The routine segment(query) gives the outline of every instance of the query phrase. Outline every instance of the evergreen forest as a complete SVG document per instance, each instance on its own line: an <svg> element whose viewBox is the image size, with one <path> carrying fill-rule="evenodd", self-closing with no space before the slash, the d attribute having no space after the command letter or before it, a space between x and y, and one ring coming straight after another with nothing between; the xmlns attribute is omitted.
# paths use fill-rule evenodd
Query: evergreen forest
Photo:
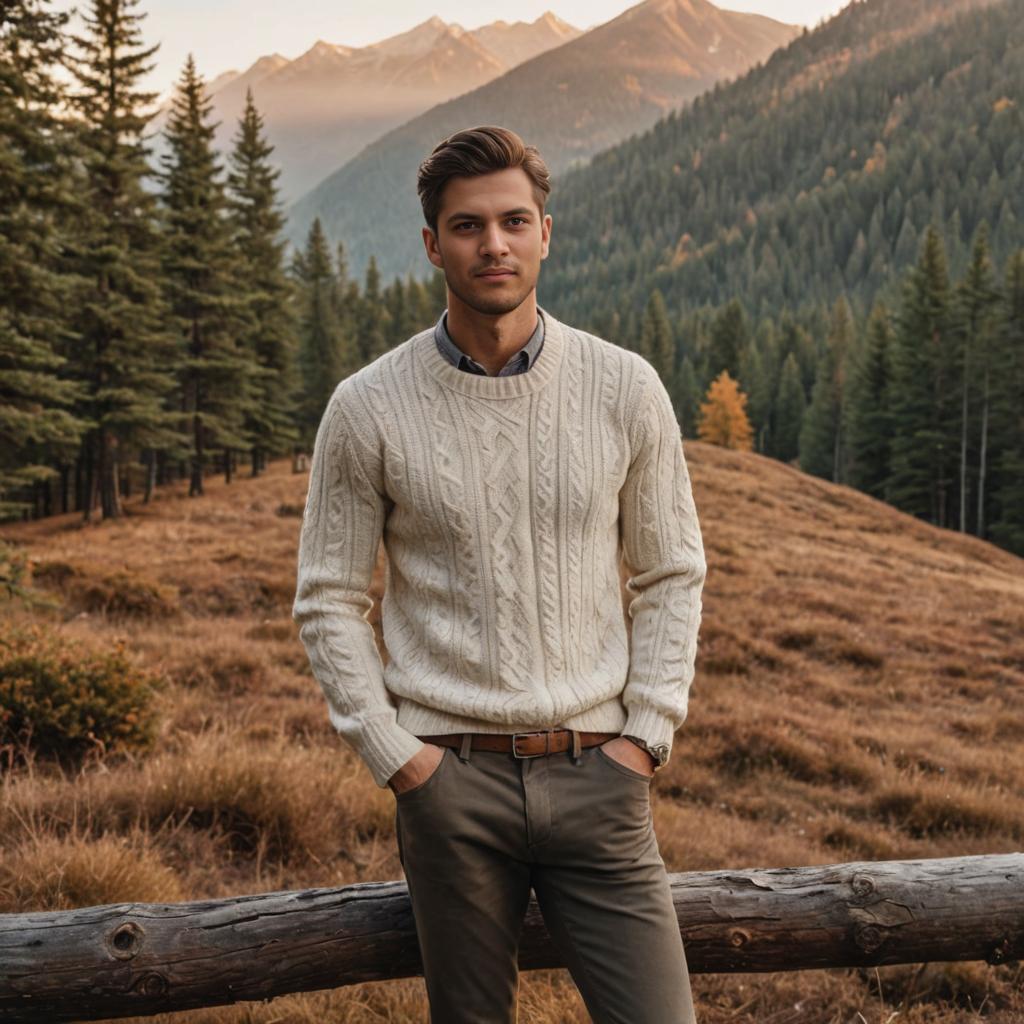
<svg viewBox="0 0 1024 1024"><path fill-rule="evenodd" d="M737 81L720 86L556 181L549 208L556 224L537 299L559 319L644 354L667 382L685 436L752 450L873 495L912 515L1024 553L1024 0L1004 0L936 19L931 29L902 37L886 19L892 6L865 0L786 47ZM158 47L146 43L139 0L89 0L79 32L45 0L12 0L0 17L0 520L77 512L86 520L124 515L123 499L182 479L197 498L208 474L262 473L269 460L309 449L335 383L435 321L446 303L443 276L382 278L373 256L361 273L350 272L345 245L314 220L303 245L289 252L272 148L251 92L226 155L214 149L208 89L191 56L179 74L159 167L151 158L153 95L142 88ZM899 9L944 12L951 0L906 0Z"/></svg>

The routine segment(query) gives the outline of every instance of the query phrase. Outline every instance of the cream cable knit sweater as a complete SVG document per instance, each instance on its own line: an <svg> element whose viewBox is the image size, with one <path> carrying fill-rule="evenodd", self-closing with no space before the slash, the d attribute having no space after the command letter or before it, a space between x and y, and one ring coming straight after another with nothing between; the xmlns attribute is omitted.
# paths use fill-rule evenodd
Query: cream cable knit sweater
<svg viewBox="0 0 1024 1024"><path fill-rule="evenodd" d="M300 542L294 616L335 730L360 754L379 787L424 746L417 734L524 731L557 727L623 733L669 747L686 714L702 608L705 556L679 429L668 394L652 365L639 355L564 324L542 309L546 342L535 364L525 373L505 377L468 374L447 362L435 345L433 328L419 333L337 384L316 436ZM384 667L366 614L373 606L367 592L382 537L389 560L381 623L390 662ZM619 557L624 557L630 573L632 640L628 641L619 588Z"/></svg>

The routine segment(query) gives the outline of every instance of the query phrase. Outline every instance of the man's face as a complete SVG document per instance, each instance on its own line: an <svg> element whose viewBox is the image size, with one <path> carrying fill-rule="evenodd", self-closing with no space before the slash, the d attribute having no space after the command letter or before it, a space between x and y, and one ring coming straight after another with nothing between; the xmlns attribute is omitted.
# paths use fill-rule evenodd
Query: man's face
<svg viewBox="0 0 1024 1024"><path fill-rule="evenodd" d="M476 176L458 176L450 179L443 192L437 235L427 226L422 231L430 262L444 271L449 290L467 306L482 314L501 315L516 309L536 287L541 261L547 257L552 219L549 214L542 217L534 199L530 179L521 166Z"/></svg>

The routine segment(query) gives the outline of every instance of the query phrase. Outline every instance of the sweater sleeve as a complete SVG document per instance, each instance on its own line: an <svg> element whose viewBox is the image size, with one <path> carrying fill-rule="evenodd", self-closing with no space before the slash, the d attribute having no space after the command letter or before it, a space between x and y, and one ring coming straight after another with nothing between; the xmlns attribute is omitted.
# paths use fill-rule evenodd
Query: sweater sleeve
<svg viewBox="0 0 1024 1024"><path fill-rule="evenodd" d="M628 715L622 734L636 736L670 756L674 735L687 716L689 689L693 678L706 568L705 554L679 427L670 398L653 365L641 359L632 405L631 437L632 459L620 496L620 533L624 560L628 568L627 590L635 595L627 606L632 625L628 679L622 697Z"/></svg>
<svg viewBox="0 0 1024 1024"><path fill-rule="evenodd" d="M297 586L292 613L315 676L327 700L329 720L340 735L358 752L380 788L425 744L397 723L397 711L386 690L382 663L367 615L373 605L369 592L387 511L380 459L369 454L378 446L355 442L353 424L360 422L349 380L339 384L325 410L316 436L299 544Z"/></svg>

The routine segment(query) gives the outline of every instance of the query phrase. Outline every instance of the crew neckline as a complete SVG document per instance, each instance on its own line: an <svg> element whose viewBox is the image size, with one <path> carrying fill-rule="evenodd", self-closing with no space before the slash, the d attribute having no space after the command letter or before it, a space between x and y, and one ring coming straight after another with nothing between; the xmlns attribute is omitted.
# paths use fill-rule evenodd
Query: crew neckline
<svg viewBox="0 0 1024 1024"><path fill-rule="evenodd" d="M532 393L542 388L555 377L561 365L565 347L565 332L560 322L538 305L537 311L544 324L544 344L536 359L526 372L503 376L494 376L469 373L450 363L438 349L432 328L419 336L414 349L415 356L440 384L465 394L491 398L512 398Z"/></svg>

